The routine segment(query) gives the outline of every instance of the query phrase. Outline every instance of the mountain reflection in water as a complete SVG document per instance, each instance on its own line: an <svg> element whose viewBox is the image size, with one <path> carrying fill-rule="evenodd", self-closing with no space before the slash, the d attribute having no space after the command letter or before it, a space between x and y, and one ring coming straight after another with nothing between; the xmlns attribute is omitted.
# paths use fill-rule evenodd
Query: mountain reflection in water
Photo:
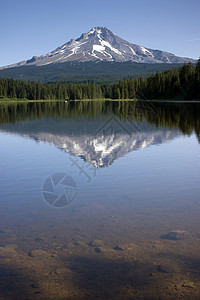
<svg viewBox="0 0 200 300"><path fill-rule="evenodd" d="M198 140L200 135L199 124L200 105L180 104L169 104L146 102L125 102L93 101L77 102L64 103L62 102L36 103L20 103L9 105L0 106L0 130L6 132L20 135L27 138L31 138L41 142L48 142L73 155L81 157L85 161L91 163L96 167L106 167L110 165L117 159L124 156L127 153L138 149L142 149L150 145L163 143L176 137L182 134L190 134L195 130Z"/></svg>

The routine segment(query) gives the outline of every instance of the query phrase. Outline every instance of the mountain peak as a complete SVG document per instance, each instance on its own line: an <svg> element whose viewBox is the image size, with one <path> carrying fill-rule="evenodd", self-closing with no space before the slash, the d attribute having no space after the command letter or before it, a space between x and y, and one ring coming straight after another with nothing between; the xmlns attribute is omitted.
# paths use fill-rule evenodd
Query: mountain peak
<svg viewBox="0 0 200 300"><path fill-rule="evenodd" d="M107 34L108 35L114 35L108 28L100 26L95 26L97 27L93 27L88 33L84 33L77 39L76 40L76 41L80 41L82 39L92 38L92 37L96 36L100 38L100 34L103 39L103 36L105 40Z"/></svg>
<svg viewBox="0 0 200 300"><path fill-rule="evenodd" d="M90 31L94 31L103 30L103 29L108 30L105 26L97 26L93 27Z"/></svg>
<svg viewBox="0 0 200 300"><path fill-rule="evenodd" d="M110 31L107 27L103 26L95 26L97 27L93 27L89 32L93 32L106 31Z"/></svg>
<svg viewBox="0 0 200 300"><path fill-rule="evenodd" d="M178 57L170 53L164 51L151 49L131 43L115 35L107 28L103 26L95 26L87 33L83 33L77 40L73 39L49 53L41 56L34 56L33 58L7 67L13 67L25 65L36 65L40 66L55 63L60 63L70 61L86 62L89 61L111 61L120 62L131 61L139 63L181 63L196 62L192 59Z"/></svg>

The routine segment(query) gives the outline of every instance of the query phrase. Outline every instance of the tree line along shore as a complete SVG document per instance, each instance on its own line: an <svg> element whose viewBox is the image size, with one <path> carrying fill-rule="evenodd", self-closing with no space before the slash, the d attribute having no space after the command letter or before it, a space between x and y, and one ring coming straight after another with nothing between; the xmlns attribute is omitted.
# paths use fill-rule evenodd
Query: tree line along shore
<svg viewBox="0 0 200 300"><path fill-rule="evenodd" d="M141 77L137 79L133 79L132 77L121 80L117 83L102 84L88 83L44 83L35 81L31 81L8 79L0 79L0 100L9 99L45 100L72 100L95 99L162 99L193 100L200 99L200 58L195 66L191 63L183 65L179 68L173 68L167 71L150 74L145 78Z"/></svg>

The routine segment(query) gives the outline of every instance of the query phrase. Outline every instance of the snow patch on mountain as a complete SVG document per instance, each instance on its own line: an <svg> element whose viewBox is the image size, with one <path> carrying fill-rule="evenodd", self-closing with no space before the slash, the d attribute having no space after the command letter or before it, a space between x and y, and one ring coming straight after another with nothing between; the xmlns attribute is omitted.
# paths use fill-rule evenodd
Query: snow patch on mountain
<svg viewBox="0 0 200 300"><path fill-rule="evenodd" d="M105 47L101 45L93 45L93 51L100 51L101 52L105 50Z"/></svg>
<svg viewBox="0 0 200 300"><path fill-rule="evenodd" d="M112 51L119 55L122 55L122 53L111 45L109 42L102 40L100 40L101 45L105 46L111 49L111 51Z"/></svg>
<svg viewBox="0 0 200 300"><path fill-rule="evenodd" d="M127 45L130 49L134 56L135 54L136 56L136 53L131 46Z"/></svg>
<svg viewBox="0 0 200 300"><path fill-rule="evenodd" d="M153 56L152 52L151 52L145 48L141 46L140 47L141 51L144 53L153 57Z"/></svg>

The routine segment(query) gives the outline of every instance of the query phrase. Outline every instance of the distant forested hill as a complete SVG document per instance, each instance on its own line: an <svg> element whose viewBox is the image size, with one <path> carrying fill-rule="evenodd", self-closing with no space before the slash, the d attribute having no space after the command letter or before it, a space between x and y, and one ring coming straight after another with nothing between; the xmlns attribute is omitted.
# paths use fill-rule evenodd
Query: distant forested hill
<svg viewBox="0 0 200 300"><path fill-rule="evenodd" d="M195 66L189 63L177 69L172 69L162 72L156 72L156 74L151 74L145 78L141 77L136 80L132 77L121 80L116 83L97 84L93 83L44 83L37 81L31 81L8 79L0 79L0 98L4 99L9 98L18 99L39 100L43 99L54 100L69 100L96 99L177 99L179 100L200 99L200 58Z"/></svg>
<svg viewBox="0 0 200 300"><path fill-rule="evenodd" d="M0 78L8 78L33 81L50 82L58 82L62 83L66 82L81 83L95 83L99 84L106 83L111 83L116 82L123 78L132 76L134 78L147 77L149 73L153 74L157 72L161 72L173 68L179 68L182 64L148 64L144 63L124 62L68 62L64 63L59 63L51 64L43 66L24 66L4 69L0 71Z"/></svg>

